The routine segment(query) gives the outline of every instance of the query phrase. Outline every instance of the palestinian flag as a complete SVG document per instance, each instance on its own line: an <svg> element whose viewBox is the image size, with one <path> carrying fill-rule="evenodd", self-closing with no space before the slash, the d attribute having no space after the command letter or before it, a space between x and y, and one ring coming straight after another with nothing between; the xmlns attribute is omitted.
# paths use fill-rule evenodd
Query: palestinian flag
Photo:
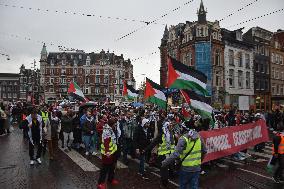
<svg viewBox="0 0 284 189"><path fill-rule="evenodd" d="M209 104L209 99L210 98L199 95L193 91L187 90L180 90L181 93L185 100L190 106L193 109L200 115L203 119L208 118L211 120L212 120L212 115L213 109Z"/></svg>
<svg viewBox="0 0 284 189"><path fill-rule="evenodd" d="M75 98L79 99L83 101L89 101L84 95L82 91L78 85L74 82L71 82L69 87L68 89L68 93Z"/></svg>
<svg viewBox="0 0 284 189"><path fill-rule="evenodd" d="M163 91L163 88L158 84L147 78L146 79L146 85L144 98L148 100L148 101L153 103L164 109L166 109L167 105L167 100L165 95Z"/></svg>
<svg viewBox="0 0 284 189"><path fill-rule="evenodd" d="M131 86L126 83L126 81L124 81L123 96L127 97L129 100L133 100L137 98L139 94L139 91L136 90Z"/></svg>
<svg viewBox="0 0 284 189"><path fill-rule="evenodd" d="M189 89L194 91L198 91L204 95L204 96L208 96L208 92L206 89L207 78L205 74L186 65L170 57L168 57L168 82L167 84L169 88L184 89Z"/></svg>

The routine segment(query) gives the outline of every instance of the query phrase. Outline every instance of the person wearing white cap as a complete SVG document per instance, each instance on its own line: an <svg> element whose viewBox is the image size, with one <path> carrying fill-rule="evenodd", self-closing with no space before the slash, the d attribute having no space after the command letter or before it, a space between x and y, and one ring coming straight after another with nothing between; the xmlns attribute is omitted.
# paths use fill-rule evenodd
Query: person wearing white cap
<svg viewBox="0 0 284 189"><path fill-rule="evenodd" d="M145 162L145 149L150 143L150 141L148 135L148 128L150 124L150 122L148 119L144 118L141 123L141 126L138 127L136 132L134 132L134 144L136 151L136 153L139 157L140 161L139 166L139 172L138 174L142 176L143 179L147 179L147 177L145 177L145 170L144 166Z"/></svg>

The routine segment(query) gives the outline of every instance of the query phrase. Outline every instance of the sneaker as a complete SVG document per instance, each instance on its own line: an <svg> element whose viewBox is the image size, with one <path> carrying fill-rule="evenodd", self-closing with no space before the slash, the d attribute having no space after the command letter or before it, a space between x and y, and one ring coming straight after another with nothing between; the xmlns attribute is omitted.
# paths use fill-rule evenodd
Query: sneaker
<svg viewBox="0 0 284 189"><path fill-rule="evenodd" d="M119 183L119 181L115 179L114 178L111 182L111 185L118 185Z"/></svg>
<svg viewBox="0 0 284 189"><path fill-rule="evenodd" d="M202 170L200 173L202 175L204 175L206 172Z"/></svg>
<svg viewBox="0 0 284 189"><path fill-rule="evenodd" d="M96 152L92 152L92 155L95 156L99 153Z"/></svg>
<svg viewBox="0 0 284 189"><path fill-rule="evenodd" d="M276 177L273 176L272 178L275 183L280 183L280 180Z"/></svg>
<svg viewBox="0 0 284 189"><path fill-rule="evenodd" d="M89 152L86 152L85 155L88 156L89 154Z"/></svg>
<svg viewBox="0 0 284 189"><path fill-rule="evenodd" d="M30 165L34 165L35 164L34 160L31 160L30 163Z"/></svg>
<svg viewBox="0 0 284 189"><path fill-rule="evenodd" d="M99 184L97 188L100 189L106 189L106 188L105 184Z"/></svg>
<svg viewBox="0 0 284 189"><path fill-rule="evenodd" d="M40 165L42 163L40 158L37 158L37 161Z"/></svg>

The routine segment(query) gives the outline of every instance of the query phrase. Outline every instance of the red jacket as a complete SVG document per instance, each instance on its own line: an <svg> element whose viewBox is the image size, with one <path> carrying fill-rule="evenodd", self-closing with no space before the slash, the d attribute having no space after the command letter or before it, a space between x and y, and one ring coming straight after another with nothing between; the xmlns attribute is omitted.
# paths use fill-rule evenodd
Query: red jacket
<svg viewBox="0 0 284 189"><path fill-rule="evenodd" d="M102 163L105 164L110 164L115 163L116 159L116 153L112 154L110 156L102 155ZM111 140L110 136L109 138L104 139L103 144L105 148L106 152L109 152L109 144Z"/></svg>

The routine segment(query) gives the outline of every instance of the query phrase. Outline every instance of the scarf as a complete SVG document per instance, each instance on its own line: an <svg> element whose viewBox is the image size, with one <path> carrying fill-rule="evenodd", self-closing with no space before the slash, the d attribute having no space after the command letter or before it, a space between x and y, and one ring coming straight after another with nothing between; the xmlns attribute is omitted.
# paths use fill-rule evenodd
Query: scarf
<svg viewBox="0 0 284 189"><path fill-rule="evenodd" d="M106 123L103 127L102 139L105 140L107 138L111 138L112 143L116 144L116 137L114 132L112 128L107 124Z"/></svg>
<svg viewBox="0 0 284 189"><path fill-rule="evenodd" d="M172 140L172 136L169 130L169 126L170 124L169 122L165 122L163 125L162 130L163 130L163 134L165 135L166 144L166 148L169 149L171 149Z"/></svg>

